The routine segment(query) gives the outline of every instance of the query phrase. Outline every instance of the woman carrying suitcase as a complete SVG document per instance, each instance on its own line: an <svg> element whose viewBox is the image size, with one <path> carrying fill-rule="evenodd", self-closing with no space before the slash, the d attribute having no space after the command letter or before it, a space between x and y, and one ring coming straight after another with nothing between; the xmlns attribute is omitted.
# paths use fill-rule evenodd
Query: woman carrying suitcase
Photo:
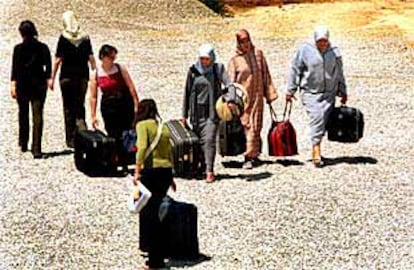
<svg viewBox="0 0 414 270"><path fill-rule="evenodd" d="M187 77L184 96L183 113L183 121L185 125L189 116L194 131L200 139L204 156L201 166L206 168L206 181L210 183L214 181L214 163L216 152L216 136L219 121L215 109L215 105L217 100L222 93L221 89L223 84L228 86L229 80L223 64L215 62L216 58L214 48L209 44L204 44L199 48L197 61L191 66L188 72Z"/></svg>
<svg viewBox="0 0 414 270"><path fill-rule="evenodd" d="M248 96L248 102L241 118L241 122L244 128L247 143L246 144L245 161L242 168L248 169L252 169L254 165L260 162L258 158L261 151L261 139L260 135L262 127L263 117L263 99L265 98L268 103L272 102L278 97L276 89L273 84L266 60L261 50L254 47L249 34L247 30L243 29L236 32L237 44L237 49L235 54L231 59L229 63L228 73L231 80L244 86Z"/></svg>
<svg viewBox="0 0 414 270"><path fill-rule="evenodd" d="M104 122L105 128L109 136L117 140L118 163L126 167L128 158L126 151L123 147L122 136L122 132L133 128L135 114L138 110L138 105L139 101L134 84L125 66L115 63L115 59L117 54L117 49L110 45L104 44L99 51L99 58L102 63L97 68L95 76L92 76L90 88L91 94L90 102L91 106L92 127L96 128L98 123L96 115L97 99L97 89L99 88L102 92L101 111Z"/></svg>
<svg viewBox="0 0 414 270"><path fill-rule="evenodd" d="M342 64L342 59L338 48L331 45L329 41L329 30L324 26L320 26L315 29L313 42L303 44L294 55L290 69L286 99L287 102L291 102L298 88L301 90L302 102L310 118L310 132L312 147L312 158L313 164L317 167L323 166L321 154L321 142L325 132L330 113L334 107L335 99L337 95L341 96L341 103L345 104L347 100L347 96L346 85L343 73Z"/></svg>
<svg viewBox="0 0 414 270"><path fill-rule="evenodd" d="M173 179L171 158L172 152L169 129L158 120L160 119L155 101L151 99L145 99L140 102L137 117L138 122L136 128L138 141L137 146L136 166L134 178L134 184L137 185L139 181L151 191L152 195L147 204L140 213L140 235L144 235L147 239L147 244L149 242L147 267L152 268L160 268L164 267L164 262L165 254L163 250L163 245L166 238L164 224L161 222L158 214L160 205L170 186L175 191L176 187ZM146 153L154 141L156 142L145 160ZM149 228L144 231L141 228ZM158 125L163 125L160 129Z"/></svg>

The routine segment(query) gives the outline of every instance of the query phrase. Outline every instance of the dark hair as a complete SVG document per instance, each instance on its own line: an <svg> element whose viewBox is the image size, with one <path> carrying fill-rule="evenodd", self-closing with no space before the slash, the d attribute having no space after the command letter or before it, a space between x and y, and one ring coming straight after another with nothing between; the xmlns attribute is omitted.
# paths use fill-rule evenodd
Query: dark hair
<svg viewBox="0 0 414 270"><path fill-rule="evenodd" d="M99 59L102 60L103 58L103 57L111 55L113 53L117 54L118 52L116 48L115 47L108 44L105 44L100 48L99 53Z"/></svg>
<svg viewBox="0 0 414 270"><path fill-rule="evenodd" d="M20 34L23 38L32 39L38 36L38 33L34 23L33 22L29 20L26 20L21 22L18 29L20 33Z"/></svg>
<svg viewBox="0 0 414 270"><path fill-rule="evenodd" d="M144 120L160 118L155 101L152 99L144 99L139 102L138 110L135 121L137 123Z"/></svg>

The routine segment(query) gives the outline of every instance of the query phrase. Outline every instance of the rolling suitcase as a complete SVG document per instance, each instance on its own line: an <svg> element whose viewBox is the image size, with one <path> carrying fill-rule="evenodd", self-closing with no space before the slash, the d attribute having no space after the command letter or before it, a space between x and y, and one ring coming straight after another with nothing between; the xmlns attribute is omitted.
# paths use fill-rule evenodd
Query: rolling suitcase
<svg viewBox="0 0 414 270"><path fill-rule="evenodd" d="M177 201L170 199L168 210L164 220L166 231L166 253L168 257L175 259L195 259L199 257L199 252L197 214L197 208L195 205Z"/></svg>
<svg viewBox="0 0 414 270"><path fill-rule="evenodd" d="M229 122L224 121L220 121L219 126L219 152L221 156L236 156L242 154L246 151L246 139L244 129L239 119L228 121Z"/></svg>
<svg viewBox="0 0 414 270"><path fill-rule="evenodd" d="M116 172L117 167L115 162L116 156L116 146L115 139L109 137L99 130L80 130L75 134L74 146L75 150L74 159L76 168L89 176L102 176Z"/></svg>
<svg viewBox="0 0 414 270"><path fill-rule="evenodd" d="M196 177L198 172L199 168L201 149L200 143L199 139L195 133L188 128L183 125L179 120L169 120L166 124L170 132L173 156L173 168L174 176L184 178L192 178Z"/></svg>
<svg viewBox="0 0 414 270"><path fill-rule="evenodd" d="M341 106L333 109L329 118L327 128L328 136L328 140L333 141L345 143L355 143L359 141L363 137L364 123L364 119L363 115L361 111L355 108L345 106Z"/></svg>
<svg viewBox="0 0 414 270"><path fill-rule="evenodd" d="M296 138L296 133L294 128L289 119L292 107L291 102L287 119L286 114L288 104L285 104L285 107L283 117L283 121L277 121L276 113L269 104L270 114L272 118L272 124L268 133L268 138L269 156L290 156L297 155L298 153Z"/></svg>

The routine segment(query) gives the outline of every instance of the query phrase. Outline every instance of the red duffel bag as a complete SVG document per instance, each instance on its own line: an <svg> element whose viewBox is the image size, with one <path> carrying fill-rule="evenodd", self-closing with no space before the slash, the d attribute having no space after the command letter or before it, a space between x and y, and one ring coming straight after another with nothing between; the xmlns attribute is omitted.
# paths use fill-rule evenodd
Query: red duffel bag
<svg viewBox="0 0 414 270"><path fill-rule="evenodd" d="M298 154L295 129L289 120L292 108L292 103L288 101L285 105L283 117L283 121L277 121L276 113L270 104L269 104L271 119L272 117L272 124L268 134L268 138L269 156L292 156ZM288 106L289 106L289 110L286 116Z"/></svg>

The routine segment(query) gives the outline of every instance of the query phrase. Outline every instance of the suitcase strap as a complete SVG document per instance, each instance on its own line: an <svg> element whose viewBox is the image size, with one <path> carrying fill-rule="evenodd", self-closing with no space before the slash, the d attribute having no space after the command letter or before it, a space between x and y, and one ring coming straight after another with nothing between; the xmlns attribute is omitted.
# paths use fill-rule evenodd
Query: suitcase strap
<svg viewBox="0 0 414 270"><path fill-rule="evenodd" d="M285 102L285 105L283 115L283 121L286 121L290 119L290 117L292 109L292 102ZM275 111L270 103L269 104L270 113L272 120L272 121L277 122L277 116ZM289 106L289 110L288 108Z"/></svg>
<svg viewBox="0 0 414 270"><path fill-rule="evenodd" d="M155 149L159 142L162 134L163 123L161 120L158 124L157 132L156 136L152 142L151 143L149 147L147 148L145 153L144 160L146 160L152 152Z"/></svg>

